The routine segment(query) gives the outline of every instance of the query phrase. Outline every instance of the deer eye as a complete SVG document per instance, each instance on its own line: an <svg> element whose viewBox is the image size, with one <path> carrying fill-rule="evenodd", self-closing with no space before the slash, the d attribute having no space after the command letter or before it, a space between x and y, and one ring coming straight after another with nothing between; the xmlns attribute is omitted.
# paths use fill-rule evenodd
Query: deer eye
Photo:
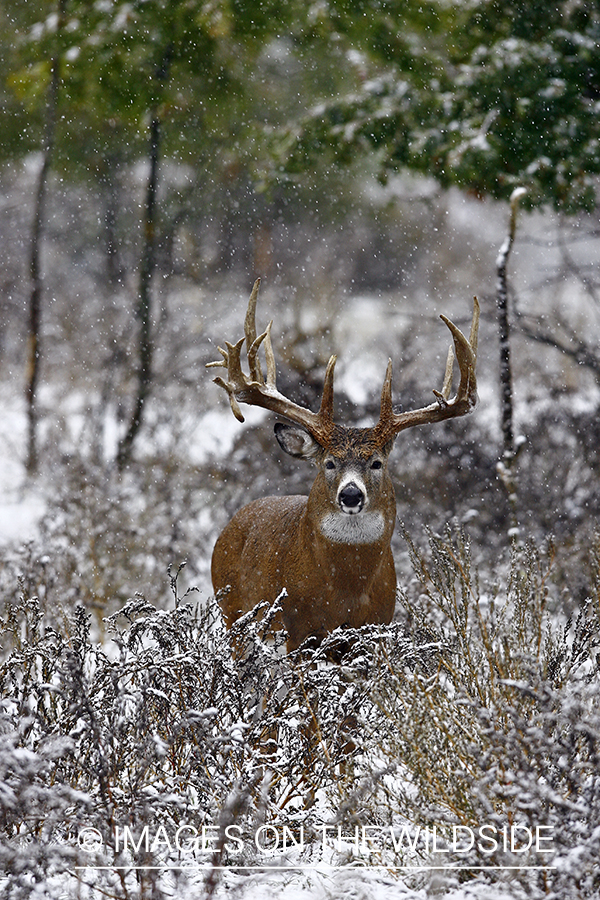
<svg viewBox="0 0 600 900"><path fill-rule="evenodd" d="M379 460L375 460L371 465L371 469L377 470L382 468L383 463Z"/></svg>
<svg viewBox="0 0 600 900"><path fill-rule="evenodd" d="M335 464L336 463L331 460L327 460L325 463L325 468L329 470L331 470L335 469Z"/></svg>

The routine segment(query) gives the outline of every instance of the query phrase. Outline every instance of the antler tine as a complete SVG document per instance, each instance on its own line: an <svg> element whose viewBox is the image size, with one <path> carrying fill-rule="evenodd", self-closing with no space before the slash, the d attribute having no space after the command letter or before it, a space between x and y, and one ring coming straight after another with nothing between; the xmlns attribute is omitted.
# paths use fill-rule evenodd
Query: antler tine
<svg viewBox="0 0 600 900"><path fill-rule="evenodd" d="M443 383L441 393L434 389L433 392L436 397L441 404L442 405L449 400L451 392L453 375L453 367L455 355L451 345L448 350Z"/></svg>
<svg viewBox="0 0 600 900"><path fill-rule="evenodd" d="M271 319L266 330L254 340L247 353L249 366L252 379L258 383L269 386L276 390L276 366L270 334L273 323ZM267 367L267 374L266 383L263 377L258 356L258 350L264 341L266 363Z"/></svg>
<svg viewBox="0 0 600 900"><path fill-rule="evenodd" d="M259 383L264 383L260 362L257 353L265 334L263 334L257 342L256 315L256 309L261 279L257 278L254 283L249 300L244 323L244 329L246 348L251 379Z"/></svg>
<svg viewBox="0 0 600 900"><path fill-rule="evenodd" d="M334 370L337 359L337 356L333 355L329 359L324 378L323 392L320 406L319 415L324 424L328 426L333 425L334 377Z"/></svg>
<svg viewBox="0 0 600 900"><path fill-rule="evenodd" d="M442 392L434 390L436 402L424 408L397 414L393 412L391 393L391 360L389 361L382 391L380 419L376 429L380 443L387 442L404 429L418 425L432 423L455 417L464 415L471 411L477 401L476 384L476 360L478 327L480 310L478 300L474 298L473 316L468 340L453 322L443 315L442 319L452 333L454 348L450 348L447 359ZM458 362L460 373L460 384L454 397L450 399L452 380L452 370L455 355Z"/></svg>
<svg viewBox="0 0 600 900"><path fill-rule="evenodd" d="M211 362L206 364L206 368L219 367L227 368L229 381L225 381L221 376L217 376L214 380L214 382L225 389L228 395L232 411L238 421L244 422L245 420L235 396L236 389L235 385L244 380L244 376L241 367L241 349L245 340L242 338L234 345L226 342L226 350L220 347L217 348L223 357L220 361Z"/></svg>
<svg viewBox="0 0 600 900"><path fill-rule="evenodd" d="M477 298L474 298L474 308L469 341L452 321L443 315L440 317L452 333L461 377L460 383L456 397L467 398L470 394L474 394L475 382L475 369L479 315L479 304Z"/></svg>
<svg viewBox="0 0 600 900"><path fill-rule="evenodd" d="M392 375L393 367L392 360L388 358L388 362L381 395L380 418L380 422L384 420L386 421L393 417L392 388Z"/></svg>
<svg viewBox="0 0 600 900"><path fill-rule="evenodd" d="M474 307L469 339L469 343L476 360L478 347L478 333L480 313L480 305L477 297L475 295L473 299Z"/></svg>
<svg viewBox="0 0 600 900"><path fill-rule="evenodd" d="M220 367L227 369L227 379L219 376L213 380L227 392L234 415L240 422L245 421L238 402L268 409L306 428L318 442L326 445L333 428L333 376L335 357L331 357L325 376L323 393L319 413L315 413L294 403L279 392L276 386L276 367L271 338L272 321L263 333L257 336L256 321L256 310L260 280L256 279L249 301L244 324L244 337L235 344L225 343L226 349L217 348L224 359L206 364L207 368ZM267 375L265 382L258 355L259 349L264 344ZM241 351L245 342L249 371L248 376L243 373L241 365Z"/></svg>
<svg viewBox="0 0 600 900"><path fill-rule="evenodd" d="M275 388L276 388L276 364L271 339L271 330L273 322L272 319L269 323L265 332L265 355L267 367L267 383Z"/></svg>

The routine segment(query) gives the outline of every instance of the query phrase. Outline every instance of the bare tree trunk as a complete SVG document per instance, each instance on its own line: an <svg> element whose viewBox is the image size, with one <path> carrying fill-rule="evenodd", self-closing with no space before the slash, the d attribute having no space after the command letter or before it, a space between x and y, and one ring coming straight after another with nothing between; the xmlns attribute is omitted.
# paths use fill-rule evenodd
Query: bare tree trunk
<svg viewBox="0 0 600 900"><path fill-rule="evenodd" d="M510 522L509 535L516 536L519 530L518 521L518 491L516 467L516 458L519 449L516 445L514 433L514 415L510 350L510 329L508 305L507 274L507 264L514 241L516 230L516 218L519 200L526 190L520 188L513 191L510 201L510 214L508 234L499 252L496 263L497 281L497 291L496 295L499 332L500 354L501 420L503 441L502 455L497 467L500 478L507 492L510 512Z"/></svg>
<svg viewBox="0 0 600 900"><path fill-rule="evenodd" d="M112 153L103 159L103 165L101 181L103 187L104 213L104 243L107 278L109 285L114 288L121 283L123 275L123 267L121 263L117 234L118 215L120 199L119 157L117 153Z"/></svg>
<svg viewBox="0 0 600 900"><path fill-rule="evenodd" d="M140 268L140 277L137 308L136 312L139 323L138 360L138 386L133 413L126 433L119 444L116 460L118 468L122 470L130 461L134 444L140 429L152 379L152 367L154 340L152 329L151 289L153 276L156 265L156 213L161 133L161 121L157 104L152 111L149 134L149 159L150 167L146 193L146 198L143 225L143 247ZM172 46L167 46L161 61L156 70L155 75L159 95L169 76L173 51Z"/></svg>
<svg viewBox="0 0 600 900"><path fill-rule="evenodd" d="M138 302L136 312L139 324L138 357L138 385L134 408L127 432L120 442L117 454L117 465L120 470L130 461L134 443L142 423L144 408L149 392L152 376L153 342L151 314L151 285L156 262L156 205L160 151L160 137L161 127L158 115L154 114L150 123L149 153L150 169L147 185L143 229L143 247L140 271Z"/></svg>
<svg viewBox="0 0 600 900"><path fill-rule="evenodd" d="M54 149L60 77L60 61L57 53L52 60L46 107L45 133L42 154L42 164L39 175L35 197L29 259L29 272L31 288L28 316L28 337L26 375L26 398L28 425L26 468L29 474L34 474L38 467L38 449L37 445L38 419L37 397L40 369L41 353L41 314L42 310L41 249L45 215L48 178ZM64 20L66 0L58 0L59 30Z"/></svg>

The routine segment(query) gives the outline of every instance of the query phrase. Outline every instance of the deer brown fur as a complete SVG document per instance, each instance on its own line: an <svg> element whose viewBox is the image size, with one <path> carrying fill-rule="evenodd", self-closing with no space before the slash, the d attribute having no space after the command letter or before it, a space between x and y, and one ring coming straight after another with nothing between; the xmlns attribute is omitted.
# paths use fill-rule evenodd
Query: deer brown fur
<svg viewBox="0 0 600 900"><path fill-rule="evenodd" d="M475 368L479 303L475 300L471 333L468 340L451 321L442 317L452 333L461 379L456 395L450 399L453 357L450 352L442 392L434 391L436 402L419 410L397 413L392 409L390 360L382 389L380 419L374 427L359 429L342 426L333 422L333 379L335 356L328 363L320 409L316 414L289 401L276 388L275 364L269 328L257 337L255 315L259 284L257 280L249 302L244 339L221 350L223 361L210 364L226 368L228 377L214 380L228 392L234 416L244 421L238 402L266 407L295 424L276 424L276 437L284 451L296 457L311 460L318 469L309 496L268 497L254 501L239 511L219 536L212 557L211 577L228 626L263 600L271 602L282 595L275 625L285 628L290 652L309 638L319 639L339 627L389 623L394 613L396 577L391 545L396 515L395 493L386 465L397 434L404 429L468 414L476 402ZM258 350L264 341L267 367L266 381L258 359ZM250 376L242 372L240 356L245 340Z"/></svg>

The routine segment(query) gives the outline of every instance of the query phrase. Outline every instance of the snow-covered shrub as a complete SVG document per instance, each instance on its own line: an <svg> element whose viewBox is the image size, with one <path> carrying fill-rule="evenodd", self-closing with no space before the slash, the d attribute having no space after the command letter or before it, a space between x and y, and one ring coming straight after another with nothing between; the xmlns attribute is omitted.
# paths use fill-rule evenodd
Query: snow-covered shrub
<svg viewBox="0 0 600 900"><path fill-rule="evenodd" d="M90 637L90 618L82 606L45 616L21 577L12 598L4 591L3 657L1 671L3 756L0 762L2 817L6 896L28 896L38 882L51 880L68 869L84 882L90 875L73 867L94 865L98 889L128 895L134 866L201 865L214 872L212 865L251 863L259 850L245 839L262 823L279 822L285 811L305 810L305 799L335 784L335 766L346 756L345 720L358 715L357 702L366 690L344 692L343 670L333 666L317 667L326 650L298 654L291 661L281 657L281 635L265 641L271 618L260 609L247 614L227 636L215 606L205 610L191 603L192 592L178 597L177 574L170 577L175 608L160 611L138 596L105 621L106 639L101 645Z"/></svg>
<svg viewBox="0 0 600 900"><path fill-rule="evenodd" d="M514 547L509 569L492 585L481 586L464 535L448 533L444 538L431 534L428 556L408 538L416 580L402 597L416 640L427 641L432 652L428 664L374 684L381 708L386 710L387 726L380 739L383 753L395 756L406 774L401 790L388 799L392 808L413 821L469 828L476 833L482 823L502 829L513 824L525 834L545 835L553 839L525 853L517 841L516 852L499 839L494 850L488 840L477 843L460 861L471 866L515 866L509 877L522 883L529 896L588 897L600 889L598 868L600 797L600 615L597 546L591 548L595 593L575 617L553 615L552 546L542 555L533 544ZM525 863L542 869L526 871ZM496 873L506 879L508 870Z"/></svg>
<svg viewBox="0 0 600 900"><path fill-rule="evenodd" d="M105 619L102 643L93 638L89 614L71 601L58 564L53 567L51 603L42 604L34 591L45 586L39 576L2 581L0 790L2 891L6 898L79 892L91 897L210 896L235 881L243 891L243 872L256 865L273 872L283 865L361 867L363 880L382 876L373 866L388 867L387 885L397 882L409 896L458 891L468 881L470 896L482 896L495 882L503 897L584 898L598 891L600 703L598 541L592 549L594 595L575 618L558 620L550 547L542 554L533 544L514 547L509 565L499 562L494 582L480 582L465 535L450 531L442 537L431 534L427 553L406 535L415 576L400 594L400 620L388 627L336 632L319 646L283 655L281 634L271 634L268 606L250 612L227 634L215 604L200 605L194 592L179 593L179 572L169 573L170 608L160 610L139 595ZM454 831L475 837L472 845L452 845ZM523 835L537 835L531 846L523 846ZM444 867L432 881L431 865ZM33 558L24 552L21 568Z"/></svg>

